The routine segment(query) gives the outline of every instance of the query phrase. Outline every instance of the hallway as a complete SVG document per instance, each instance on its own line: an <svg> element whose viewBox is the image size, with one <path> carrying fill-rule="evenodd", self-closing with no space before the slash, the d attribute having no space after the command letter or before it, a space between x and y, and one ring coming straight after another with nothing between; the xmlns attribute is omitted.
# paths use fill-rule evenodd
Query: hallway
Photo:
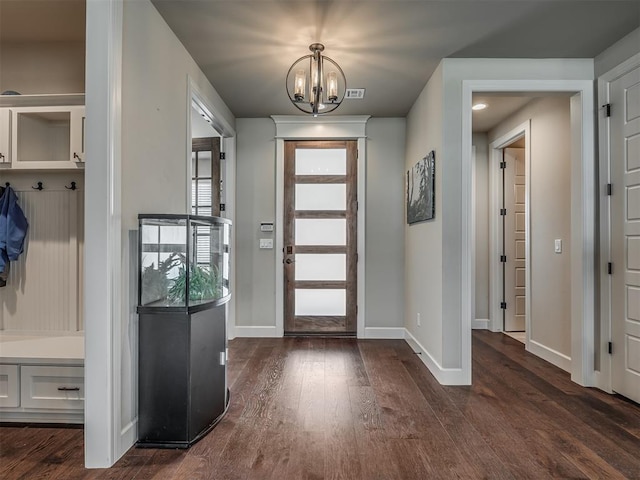
<svg viewBox="0 0 640 480"><path fill-rule="evenodd" d="M438 384L404 341L303 338L265 339L238 338L230 342L229 382L232 400L228 414L212 432L188 451L132 449L109 470L83 470L82 429L0 427L0 478L8 479L265 479L337 478L354 479L517 478L640 478L640 407L621 398L572 384L567 373L524 351L522 344L502 334L473 331L473 387L445 387Z"/></svg>

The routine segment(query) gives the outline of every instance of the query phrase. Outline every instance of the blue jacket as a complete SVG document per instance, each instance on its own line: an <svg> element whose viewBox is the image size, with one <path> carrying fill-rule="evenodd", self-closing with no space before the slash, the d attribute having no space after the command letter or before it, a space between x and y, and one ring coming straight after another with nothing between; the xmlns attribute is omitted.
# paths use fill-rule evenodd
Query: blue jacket
<svg viewBox="0 0 640 480"><path fill-rule="evenodd" d="M0 198L0 272L3 272L8 261L15 261L23 251L24 243L28 228L28 223L21 208L17 202L18 198L12 188L8 185Z"/></svg>

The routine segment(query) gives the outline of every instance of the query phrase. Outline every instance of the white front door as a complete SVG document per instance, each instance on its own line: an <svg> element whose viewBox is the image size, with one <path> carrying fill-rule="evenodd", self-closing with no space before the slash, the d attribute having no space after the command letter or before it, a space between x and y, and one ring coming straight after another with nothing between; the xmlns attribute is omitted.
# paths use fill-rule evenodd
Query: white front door
<svg viewBox="0 0 640 480"><path fill-rule="evenodd" d="M640 403L640 67L610 83L611 105L610 143L611 147L610 163L612 188L611 205L611 256L613 265L612 276L611 322L613 347L612 354L612 390Z"/></svg>

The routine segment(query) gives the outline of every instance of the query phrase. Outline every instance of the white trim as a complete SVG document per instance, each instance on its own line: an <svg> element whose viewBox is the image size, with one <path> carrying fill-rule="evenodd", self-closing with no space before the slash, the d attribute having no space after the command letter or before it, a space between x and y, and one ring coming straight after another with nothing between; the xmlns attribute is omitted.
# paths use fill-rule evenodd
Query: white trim
<svg viewBox="0 0 640 480"><path fill-rule="evenodd" d="M599 253L600 275L600 343L599 348L600 370L595 372L594 380L597 387L610 393L612 392L612 358L607 353L608 342L611 341L611 277L607 272L606 264L611 257L610 206L610 197L605 195L607 184L611 182L610 171L610 119L605 118L600 107L598 111L599 159L599 182L597 190L600 201L600 227L599 231L600 245ZM605 73L598 78L598 106L610 103L610 84L631 71L640 66L640 52Z"/></svg>
<svg viewBox="0 0 640 480"><path fill-rule="evenodd" d="M364 338L369 339L405 339L405 327L366 327L364 331Z"/></svg>
<svg viewBox="0 0 640 480"><path fill-rule="evenodd" d="M284 188L284 141L298 139L356 139L358 146L358 167L357 194L359 203L357 232L358 244L357 248L359 260L358 265L357 303L358 307L357 324L357 338L364 338L365 332L365 265L366 187L366 126L369 116L350 116L314 117L274 115L272 118L276 127L276 185L275 252L275 265L280 266L283 262L283 228ZM284 336L284 277L282 268L275 268L275 328L278 336ZM236 335L242 336L237 330Z"/></svg>
<svg viewBox="0 0 640 480"><path fill-rule="evenodd" d="M441 385L467 385L471 383L467 380L466 372L464 372L462 368L443 368L428 352L412 334L409 330L405 329L405 340L435 378Z"/></svg>
<svg viewBox="0 0 640 480"><path fill-rule="evenodd" d="M129 439L121 436L120 374L121 352L120 336L122 311L121 288L122 269L121 262L121 91L123 2L119 0L87 1L86 10L87 37L86 46L86 69L87 157L92 159L85 166L85 265L84 278L85 360L85 466L89 468L110 467L130 446Z"/></svg>
<svg viewBox="0 0 640 480"><path fill-rule="evenodd" d="M235 334L235 338L277 338L284 336L278 330L276 326L235 326L234 332Z"/></svg>
<svg viewBox="0 0 640 480"><path fill-rule="evenodd" d="M500 307L503 278L499 260L500 254L501 225L498 216L494 214L500 208L501 178L501 172L497 165L502 160L501 151L515 140L524 136L525 140L525 277L525 317L526 345L530 337L531 325L531 271L530 260L531 256L530 243L530 192L531 164L530 160L531 142L531 120L529 119L490 143L489 182L489 208L490 216L489 220L490 236L490 304L490 329L494 332L503 332L502 311Z"/></svg>
<svg viewBox="0 0 640 480"><path fill-rule="evenodd" d="M471 101L473 92L572 92L580 94L580 107L581 122L580 141L582 153L579 164L572 165L571 246L572 254L571 326L572 348L571 377L573 381L584 386L593 386L594 369L593 364L594 351L595 293L595 268L593 254L595 246L595 181L596 175L594 151L595 139L593 80L462 80L462 166L463 212L471 212L471 207L466 190L471 177L470 169L472 136L471 121ZM470 273L471 253L472 238L468 213L463 215L463 261L461 299L463 310L461 344L463 369L471 373L471 318L469 314L471 305Z"/></svg>
<svg viewBox="0 0 640 480"><path fill-rule="evenodd" d="M489 330L490 320L491 319L473 319L472 322L472 329L478 329Z"/></svg>
<svg viewBox="0 0 640 480"><path fill-rule="evenodd" d="M224 152L226 165L223 181L225 204L225 212L221 212L220 216L232 220L232 226L235 221L235 195L236 163L235 158L236 134L234 129L224 118L223 114L215 107L213 102L204 94L200 90L191 75L187 75L187 118L186 150L187 190L185 211L190 214L192 201L191 180L192 176L191 167L192 144L191 115L192 103L196 103L211 126L220 136L220 152ZM235 322L236 300L234 294L226 305L227 339L235 338ZM230 285L231 292L235 292L235 278L236 244L235 235L231 234Z"/></svg>
<svg viewBox="0 0 640 480"><path fill-rule="evenodd" d="M565 371L571 372L572 366L571 358L559 352L541 344L531 339L526 347L526 350L535 355Z"/></svg>

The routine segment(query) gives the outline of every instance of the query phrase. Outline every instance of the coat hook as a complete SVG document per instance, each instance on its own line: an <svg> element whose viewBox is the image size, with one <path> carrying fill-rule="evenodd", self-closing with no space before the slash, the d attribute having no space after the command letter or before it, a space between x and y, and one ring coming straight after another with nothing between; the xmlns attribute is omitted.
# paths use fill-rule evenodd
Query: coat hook
<svg viewBox="0 0 640 480"><path fill-rule="evenodd" d="M5 182L5 186L8 187L10 186L10 182Z"/></svg>
<svg viewBox="0 0 640 480"><path fill-rule="evenodd" d="M32 186L32 189L36 189L37 190L42 191L44 187L42 182L37 182L37 186L36 187Z"/></svg>
<svg viewBox="0 0 640 480"><path fill-rule="evenodd" d="M70 190L75 191L77 189L75 180L74 182L73 180L70 185L71 186L65 186L65 188Z"/></svg>

